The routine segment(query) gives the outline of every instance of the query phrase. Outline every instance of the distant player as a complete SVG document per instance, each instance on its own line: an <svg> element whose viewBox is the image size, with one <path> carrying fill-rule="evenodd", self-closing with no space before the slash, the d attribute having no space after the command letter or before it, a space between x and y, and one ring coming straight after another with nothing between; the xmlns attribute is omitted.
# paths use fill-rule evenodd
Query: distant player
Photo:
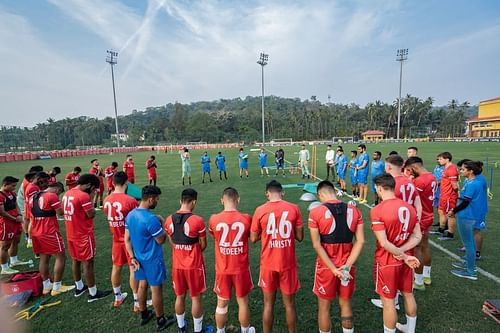
<svg viewBox="0 0 500 333"><path fill-rule="evenodd" d="M435 176L438 183L438 185L436 190L434 202L433 204L434 208L438 209L439 205L440 193L440 188L441 190L440 184L442 177L443 172L444 170L444 166L441 166L438 162L432 172L434 176ZM439 222L438 222L436 226L439 226ZM430 232L433 233L435 232Z"/></svg>
<svg viewBox="0 0 500 333"><path fill-rule="evenodd" d="M416 303L413 293L413 269L420 265L418 259L413 256L413 249L421 240L421 233L415 210L411 205L396 197L394 191L396 185L394 178L385 172L374 179L377 193L383 202L371 209L371 226L377 240L375 256L374 278L376 291L380 296L383 306L384 333L395 333L397 327L401 332L415 333L417 309ZM397 313L395 305L395 300L398 290L402 293L404 299L407 323L403 325L397 322Z"/></svg>
<svg viewBox="0 0 500 333"><path fill-rule="evenodd" d="M352 190L352 195L355 200L359 198L359 192L357 176L357 168L358 164L357 151L353 149L350 153L350 160L348 164L349 170L350 181Z"/></svg>
<svg viewBox="0 0 500 333"><path fill-rule="evenodd" d="M97 211L98 210L102 209L103 205L104 182L104 177L105 175L103 170L98 160L94 158L91 162L91 167L88 174L92 174L98 177L99 181L99 186L96 190L95 192L94 203L94 207Z"/></svg>
<svg viewBox="0 0 500 333"><path fill-rule="evenodd" d="M281 146L275 153L276 168L276 172L275 175L277 176L278 174L280 169L282 170L282 174L284 178L285 176L285 166L284 168L285 160L285 153Z"/></svg>
<svg viewBox="0 0 500 333"><path fill-rule="evenodd" d="M1 274L14 274L20 272L10 267L8 262L10 249L15 237L21 233L22 228L23 218L17 206L15 190L19 180L15 177L7 176L2 180L2 184L0 190L0 256Z"/></svg>
<svg viewBox="0 0 500 333"><path fill-rule="evenodd" d="M77 186L77 183L80 176L80 174L82 171L82 170L79 166L75 166L77 167L74 167L73 171L69 172L65 177L65 186L66 184L68 190L73 188Z"/></svg>
<svg viewBox="0 0 500 333"><path fill-rule="evenodd" d="M332 148L332 145L327 145L327 150L325 155L325 159L327 175L325 180L329 180L330 174L331 172L332 176L332 180L335 181L334 162L335 157L335 153Z"/></svg>
<svg viewBox="0 0 500 333"><path fill-rule="evenodd" d="M106 176L108 195L109 195L114 191L114 187L113 180L114 175L118 172L118 166L119 166L117 162L112 162L112 164L105 169L105 178Z"/></svg>
<svg viewBox="0 0 500 333"><path fill-rule="evenodd" d="M157 174L156 172L157 166L156 162L155 157L154 155L151 155L149 159L146 162L146 169L147 169L149 185L153 185L156 186L157 180Z"/></svg>
<svg viewBox="0 0 500 333"><path fill-rule="evenodd" d="M121 292L121 275L122 267L127 265L130 269L129 276L129 282L134 298L134 311L139 311L138 297L137 294L138 285L134 278L131 260L126 249L124 237L125 233L125 220L129 213L138 206L137 200L126 194L127 184L128 179L126 173L122 171L118 171L113 177L114 190L112 194L108 195L104 201L104 212L107 218L112 238L112 262L111 281L115 298L113 305L115 307L120 307L128 294Z"/></svg>
<svg viewBox="0 0 500 333"><path fill-rule="evenodd" d="M132 155L130 155L130 154L126 156L126 159L123 164L123 171L127 174L128 180L130 183L135 184L135 163L134 163Z"/></svg>
<svg viewBox="0 0 500 333"><path fill-rule="evenodd" d="M27 205L26 200L26 196L25 194L28 184L32 182L37 172L43 171L43 167L39 165L35 165L30 168L28 172L24 177L21 185L18 191L17 198L17 203L20 210L23 215L24 219L22 226L22 231L24 231L27 242L27 248L31 248L32 246L31 238L29 236L29 229L28 231L29 223L29 212L26 211L25 206ZM11 246L14 247L14 242Z"/></svg>
<svg viewBox="0 0 500 333"><path fill-rule="evenodd" d="M418 148L414 146L410 146L412 147L408 147L407 152L407 158L416 157L417 157L418 153ZM411 178L413 177L410 172L410 171L405 168L403 168L403 172L406 177ZM406 164L406 161L405 162ZM405 167L405 164L404 165Z"/></svg>
<svg viewBox="0 0 500 333"><path fill-rule="evenodd" d="M337 175L339 179L340 187L342 192L345 193L347 192L345 179L348 162L346 157L342 148L337 148L337 153L336 162L335 166ZM332 182L336 181L332 178Z"/></svg>
<svg viewBox="0 0 500 333"><path fill-rule="evenodd" d="M64 242L59 229L57 215L63 215L63 209L58 197L64 190L63 184L59 182L50 184L45 191L38 192L33 195L32 202L32 208L33 222L31 228L31 233L33 244L33 251L40 255L39 268L43 283L43 294L46 295L56 296L60 294L74 289L76 286L70 286L62 285L62 279L64 271L66 259ZM49 274L49 262L51 256L55 257L54 272L52 276L54 282L51 282Z"/></svg>
<svg viewBox="0 0 500 333"><path fill-rule="evenodd" d="M355 206L346 204L336 198L334 185L328 181L323 181L318 184L317 194L322 205L310 211L308 222L312 243L317 255L313 291L318 299L318 323L320 332L331 332L330 310L332 301L338 296L340 311L340 319L344 333L354 333L353 322L353 314L350 301L355 289L355 269L354 265L361 252L364 242L363 222L361 213Z"/></svg>
<svg viewBox="0 0 500 333"><path fill-rule="evenodd" d="M299 156L298 162L301 169L302 179L306 178L310 179L310 175L308 167L310 156L309 152L306 148L304 144L302 144L300 152L299 150L298 158Z"/></svg>
<svg viewBox="0 0 500 333"><path fill-rule="evenodd" d="M385 171L385 162L381 159L382 155L380 151L375 151L372 155L373 159L371 163L371 191L374 195L374 205L377 205L379 203L379 199L377 194L376 192L375 185L373 179L380 174L384 173Z"/></svg>
<svg viewBox="0 0 500 333"><path fill-rule="evenodd" d="M229 187L223 190L221 201L224 207L223 211L210 217L209 224L209 232L214 237L215 253L215 263L216 273L214 291L217 296L217 307L215 312L215 316L217 325L217 333L224 333L226 324L228 317L228 308L231 297L232 290L234 290L239 309L239 313L238 318L240 322L242 333L255 333L255 328L250 326L250 312L248 300L248 295L253 287L253 283L250 271L249 262L249 239L251 223L251 216L247 214L241 213L237 210L239 204L240 198L236 189Z"/></svg>
<svg viewBox="0 0 500 333"><path fill-rule="evenodd" d="M269 201L256 208L252 219L251 234L251 242L256 242L261 239L261 250L259 284L263 292L264 297L263 320L263 332L268 333L272 332L274 317L274 308L277 290L280 289L285 309L288 332L296 332L296 317L295 295L300 287L298 276L295 249L295 241L303 241L303 222L299 206L283 200L284 191L281 184L274 179L266 184L266 196Z"/></svg>
<svg viewBox="0 0 500 333"><path fill-rule="evenodd" d="M267 165L267 153L266 153L264 148L261 148L261 149L258 156L261 175L262 176L266 175L269 176L269 171Z"/></svg>
<svg viewBox="0 0 500 333"><path fill-rule="evenodd" d="M58 176L61 172L61 168L57 166L55 167L54 167L46 173L50 174L48 175L50 176L49 181L49 185L54 184L57 182L57 174Z"/></svg>
<svg viewBox="0 0 500 333"><path fill-rule="evenodd" d="M182 152L181 153L181 158L182 166L181 164L182 170L182 184L184 187L185 183L185 178L188 178L188 182L190 186L191 184L191 171L190 156L188 148L184 148Z"/></svg>
<svg viewBox="0 0 500 333"><path fill-rule="evenodd" d="M201 157L202 173L202 183L204 183L206 174L208 174L209 180L211 182L213 182L211 178L211 160L209 154L208 156L208 152L205 151Z"/></svg>
<svg viewBox="0 0 500 333"><path fill-rule="evenodd" d="M226 181L227 179L227 175L225 161L226 163L225 156L221 153L223 152L218 152L217 156L215 158L215 163L219 173L220 180L222 180L222 174L224 174L224 177Z"/></svg>
<svg viewBox="0 0 500 333"><path fill-rule="evenodd" d="M240 178L242 178L244 173L245 173L247 178L249 177L248 164L248 155L244 150L243 148L240 148L238 157L239 161L239 172Z"/></svg>
<svg viewBox="0 0 500 333"><path fill-rule="evenodd" d="M366 145L360 144L358 147L358 165L356 169L357 171L357 179L359 191L359 201L362 205L367 203L368 182L369 164L369 157L366 151Z"/></svg>
<svg viewBox="0 0 500 333"><path fill-rule="evenodd" d="M431 284L431 251L428 240L429 236L429 230L433 223L434 219L434 213L433 206L434 196L437 186L437 181L433 174L425 169L421 158L415 156L407 159L405 166L406 173L411 175L415 186L419 194L422 206L422 213L420 222L420 226L422 234L422 240L419 245L415 248L415 255L423 265L415 269L415 278L414 289L421 290L425 290L425 286Z"/></svg>
<svg viewBox="0 0 500 333"><path fill-rule="evenodd" d="M76 287L75 292L75 297L81 296L85 291L89 290L88 302L93 302L109 295L112 291L103 291L97 290L94 271L94 260L96 253L93 219L95 215L95 210L92 203L97 189L100 185L98 177L91 174L84 174L80 178L76 187L66 192L63 197L63 205L69 253L73 260L72 265L73 278L74 278ZM83 264L87 285L84 285L81 276L81 266Z"/></svg>
<svg viewBox="0 0 500 333"><path fill-rule="evenodd" d="M189 290L192 306L191 311L193 318L195 333L211 333L214 327L210 326L203 329L203 314L202 295L206 289L206 274L204 260L202 253L207 246L206 233L206 228L202 217L193 214L197 201L197 193L194 189L188 188L181 192L181 207L177 212L167 217L165 224L165 228L172 244L172 278L174 290L176 295L175 308L178 326L178 332L186 333L185 306L185 300L187 291Z"/></svg>
<svg viewBox="0 0 500 333"><path fill-rule="evenodd" d="M444 152L437 155L438 163L444 167L442 177L440 183L440 198L438 208L439 221L440 225L438 230L442 235L438 240L452 240L454 236L456 224L456 219L452 213L452 215L448 215L456 206L458 198L458 169L452 162L452 155L448 152Z"/></svg>
<svg viewBox="0 0 500 333"><path fill-rule="evenodd" d="M156 314L157 328L158 331L165 329L175 323L175 318L171 315L165 317L162 289L163 284L166 279L166 272L165 263L162 250L162 245L166 240L166 235L163 227L164 219L157 215L154 215L151 211L156 207L161 195L161 191L157 186L149 185L142 188L142 195L139 207L131 211L127 216L125 220L125 234L124 236L125 244L130 261L133 266L135 280L139 282L138 297L139 310L141 314L140 326L145 326ZM148 286L150 286L152 295L154 312L147 309L147 300Z"/></svg>

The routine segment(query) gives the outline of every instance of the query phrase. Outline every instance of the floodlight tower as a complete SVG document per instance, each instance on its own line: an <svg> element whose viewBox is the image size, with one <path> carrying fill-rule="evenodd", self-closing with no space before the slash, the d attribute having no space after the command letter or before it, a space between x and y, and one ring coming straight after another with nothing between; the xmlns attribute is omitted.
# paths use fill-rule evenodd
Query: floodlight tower
<svg viewBox="0 0 500 333"><path fill-rule="evenodd" d="M398 49L397 52L397 57L396 61L400 61L400 73L399 92L398 107L397 128L397 138L399 141L400 137L400 124L401 104L402 83L402 74L403 62L408 59L408 50L407 48L405 49Z"/></svg>
<svg viewBox="0 0 500 333"><path fill-rule="evenodd" d="M264 66L267 65L269 55L264 53L260 53L260 57L259 61L256 62L260 65L261 65L262 73L262 145L264 145L265 141L265 129L264 108Z"/></svg>
<svg viewBox="0 0 500 333"><path fill-rule="evenodd" d="M113 95L114 101L115 121L115 125L116 135L117 147L120 147L120 141L118 123L117 109L116 98L115 88L114 75L114 67L117 63L117 61L118 53L112 50L107 50L107 53L106 62L110 64L111 69L112 79Z"/></svg>

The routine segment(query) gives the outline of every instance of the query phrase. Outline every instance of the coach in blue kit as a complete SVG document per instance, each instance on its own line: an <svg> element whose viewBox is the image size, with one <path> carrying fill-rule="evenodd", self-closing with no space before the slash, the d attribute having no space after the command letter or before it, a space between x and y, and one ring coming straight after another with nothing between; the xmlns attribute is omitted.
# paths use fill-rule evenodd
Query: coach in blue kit
<svg viewBox="0 0 500 333"><path fill-rule="evenodd" d="M138 298L139 306L141 313L141 326L147 324L156 313L158 330L162 330L173 324L176 320L172 315L165 317L163 307L162 285L166 278L166 271L162 249L162 245L166 240L166 234L162 225L164 222L163 218L153 214L150 210L156 207L162 191L157 187L149 184L142 189L142 197L139 207L131 211L127 216L125 220L125 240L127 251L130 257L131 265L133 266L135 279L139 281ZM146 303L148 284L151 286L153 306L155 311L155 314L151 310L147 310Z"/></svg>

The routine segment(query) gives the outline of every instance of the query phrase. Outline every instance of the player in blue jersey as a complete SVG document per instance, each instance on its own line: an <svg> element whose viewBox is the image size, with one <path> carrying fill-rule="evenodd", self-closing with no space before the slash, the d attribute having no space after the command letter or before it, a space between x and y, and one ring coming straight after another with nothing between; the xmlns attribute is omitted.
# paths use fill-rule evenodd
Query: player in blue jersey
<svg viewBox="0 0 500 333"><path fill-rule="evenodd" d="M205 181L205 175L208 174L210 183L211 182L213 182L211 178L211 164L210 166L211 161L210 157L206 151L205 151L201 157L202 171L202 183L206 182Z"/></svg>
<svg viewBox="0 0 500 333"><path fill-rule="evenodd" d="M156 314L157 324L157 329L162 330L172 325L176 320L173 315L164 316L163 303L162 286L166 278L166 272L165 263L162 250L162 245L166 240L166 234L163 228L164 219L149 211L156 207L162 191L157 187L153 185L147 185L142 190L142 197L139 207L131 211L127 216L125 220L125 242L127 251L131 259L131 263L134 270L134 277L139 283L138 296L139 308L141 312L141 326L146 325ZM151 289L154 311L148 310L146 306L146 299L149 285Z"/></svg>
<svg viewBox="0 0 500 333"><path fill-rule="evenodd" d="M362 144L358 145L358 156L357 177L359 192L359 202L363 204L367 203L368 182L369 162L369 157L366 151L366 145Z"/></svg>
<svg viewBox="0 0 500 333"><path fill-rule="evenodd" d="M337 175L339 179L340 185L342 192L346 192L346 186L345 179L347 166L348 162L346 157L342 148L337 148L336 158L336 162L335 166Z"/></svg>
<svg viewBox="0 0 500 333"><path fill-rule="evenodd" d="M243 173L245 173L247 178L249 177L248 166L248 155L244 150L243 148L240 148L239 153L239 167L240 171L239 172L240 178L243 178Z"/></svg>
<svg viewBox="0 0 500 333"><path fill-rule="evenodd" d="M440 183L444 169L444 166L443 166L438 163L437 164L435 168L434 168L432 173L435 176L438 183L438 185L435 192L434 201L434 207L437 208L438 206L440 195Z"/></svg>
<svg viewBox="0 0 500 333"><path fill-rule="evenodd" d="M264 148L261 148L261 149L258 156L261 175L262 176L264 176L265 173L268 177L269 175L269 173L267 165L267 153L266 153Z"/></svg>
<svg viewBox="0 0 500 333"><path fill-rule="evenodd" d="M358 164L357 151L353 149L350 153L351 158L348 164L349 169L350 181L352 189L353 199L357 199L359 194L358 184L357 177L357 168Z"/></svg>
<svg viewBox="0 0 500 333"><path fill-rule="evenodd" d="M222 180L222 174L224 174L224 177L226 181L227 179L227 175L225 161L226 163L225 156L221 153L223 152L218 152L217 156L215 158L215 162L216 166L219 171L220 180Z"/></svg>
<svg viewBox="0 0 500 333"><path fill-rule="evenodd" d="M374 194L374 205L377 205L379 202L379 198L376 192L375 185L373 179L377 176L385 172L385 164L384 160L381 160L381 155L382 155L380 151L375 151L372 156L373 157L373 161L371 163L371 190Z"/></svg>

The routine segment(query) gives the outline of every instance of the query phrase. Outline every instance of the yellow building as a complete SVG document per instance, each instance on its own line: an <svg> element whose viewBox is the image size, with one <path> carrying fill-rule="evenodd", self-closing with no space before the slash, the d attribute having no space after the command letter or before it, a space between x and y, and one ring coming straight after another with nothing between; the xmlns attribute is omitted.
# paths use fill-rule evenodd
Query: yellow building
<svg viewBox="0 0 500 333"><path fill-rule="evenodd" d="M482 101L479 104L479 108L478 115L472 118L467 121L467 125L468 129L467 133L468 137L478 138L481 137L500 137L500 97Z"/></svg>
<svg viewBox="0 0 500 333"><path fill-rule="evenodd" d="M377 130L369 130L365 132L364 132L361 134L363 139L363 141L378 141L383 140L385 133L385 132Z"/></svg>

